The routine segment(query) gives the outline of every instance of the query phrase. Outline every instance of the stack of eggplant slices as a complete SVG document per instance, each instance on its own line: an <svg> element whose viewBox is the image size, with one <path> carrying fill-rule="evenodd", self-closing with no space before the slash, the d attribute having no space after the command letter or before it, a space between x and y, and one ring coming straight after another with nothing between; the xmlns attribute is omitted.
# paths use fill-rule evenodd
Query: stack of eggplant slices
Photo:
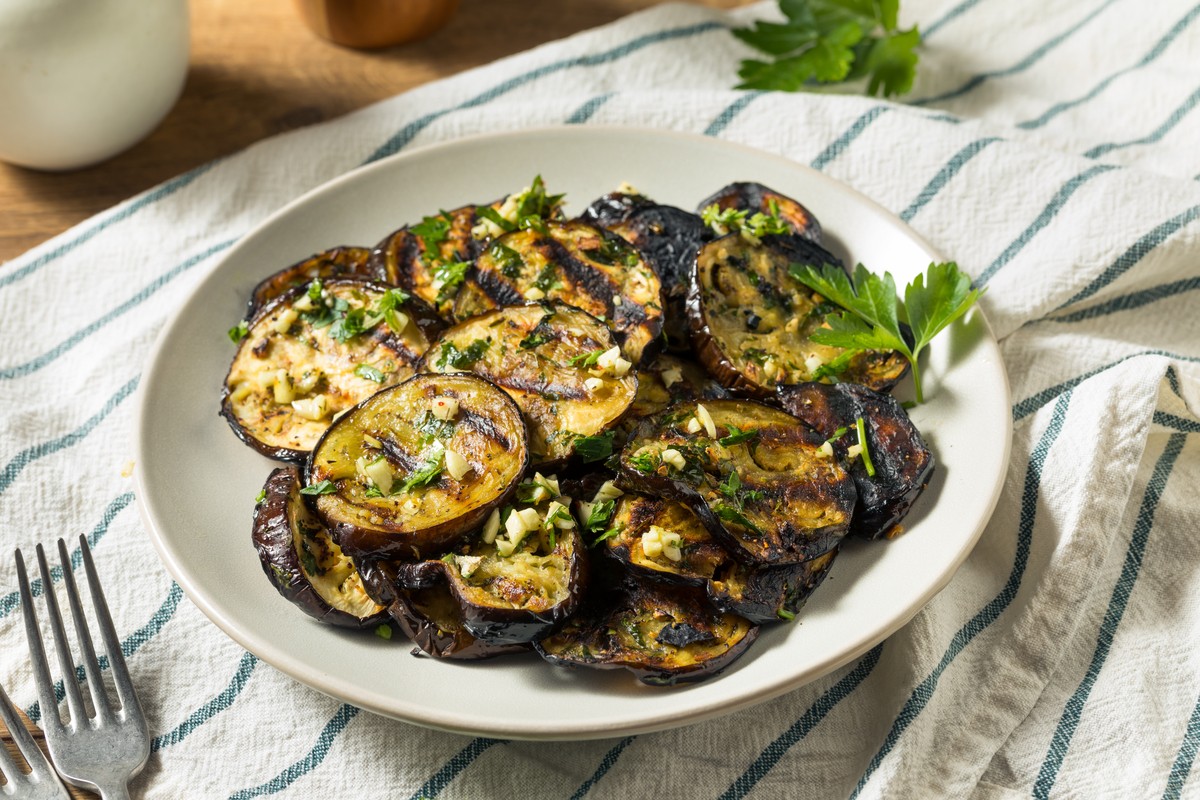
<svg viewBox="0 0 1200 800"><path fill-rule="evenodd" d="M397 626L425 654L448 659L478 659L532 650L557 666L628 669L646 684L666 685L712 677L747 651L762 624L790 622L831 569L843 537L889 538L930 478L934 459L901 405L886 393L908 372L907 360L892 351L847 350L815 344L810 335L842 310L791 277L789 266L842 264L821 245L821 225L801 203L757 183L734 183L699 203L697 214L659 204L625 184L572 219L541 179L493 204L445 210L393 232L374 248L336 247L267 277L252 291L247 318L229 332L238 347L225 381L221 412L246 445L285 464L270 474L254 508L253 539L267 576L283 596L320 621L390 637Z"/></svg>

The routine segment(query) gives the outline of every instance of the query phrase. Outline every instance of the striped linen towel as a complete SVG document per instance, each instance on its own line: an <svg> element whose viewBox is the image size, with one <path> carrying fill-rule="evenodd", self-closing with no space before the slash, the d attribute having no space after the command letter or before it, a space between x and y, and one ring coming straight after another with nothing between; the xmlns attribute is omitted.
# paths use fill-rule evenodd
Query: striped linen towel
<svg viewBox="0 0 1200 800"><path fill-rule="evenodd" d="M0 266L0 537L5 552L59 532L91 539L154 730L153 755L134 789L142 797L708 797L817 798L1200 797L1200 535L1200 313L1200 8L1187 0L905 0L902 18L925 32L919 81L903 105L843 94L783 95L732 91L738 61L749 54L728 28L777 13L771 3L728 14L669 4L408 93L339 120L276 137L163 184ZM135 393L149 348L166 319L235 240L298 194L373 158L469 134L563 123L655 126L727 138L810 164L888 207L989 289L981 302L1001 344L1013 391L1014 452L996 514L957 577L911 623L856 662L767 704L694 726L622 739L555 743L499 741L426 730L363 713L291 681L234 644L192 606L162 568L137 517L131 479ZM10 557L0 558L0 681L37 720Z"/></svg>

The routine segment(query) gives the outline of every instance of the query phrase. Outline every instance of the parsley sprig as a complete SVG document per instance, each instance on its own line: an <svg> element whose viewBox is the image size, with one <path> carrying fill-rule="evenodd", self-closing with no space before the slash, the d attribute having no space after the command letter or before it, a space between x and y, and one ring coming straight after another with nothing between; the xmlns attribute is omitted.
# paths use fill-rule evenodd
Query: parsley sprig
<svg viewBox="0 0 1200 800"><path fill-rule="evenodd" d="M905 356L911 365L917 402L923 402L918 359L921 352L938 333L964 315L984 291L972 287L970 277L959 269L955 262L931 264L923 275L919 275L905 287L903 306L899 301L893 276L886 272L881 276L869 271L860 263L850 277L837 266L826 264L819 267L793 263L789 270L792 277L845 309L841 313L827 317L828 328L815 331L812 336L813 342L850 349L895 350ZM914 342L911 347L899 327L902 320L911 326Z"/></svg>
<svg viewBox="0 0 1200 800"><path fill-rule="evenodd" d="M921 36L916 26L903 30L898 27L899 0L780 0L780 9L786 18L783 23L759 21L751 28L734 30L734 35L752 47L772 57L772 61L744 60L739 69L740 89L798 91L813 85L867 79L866 94L886 97L902 95L910 91L915 77Z"/></svg>

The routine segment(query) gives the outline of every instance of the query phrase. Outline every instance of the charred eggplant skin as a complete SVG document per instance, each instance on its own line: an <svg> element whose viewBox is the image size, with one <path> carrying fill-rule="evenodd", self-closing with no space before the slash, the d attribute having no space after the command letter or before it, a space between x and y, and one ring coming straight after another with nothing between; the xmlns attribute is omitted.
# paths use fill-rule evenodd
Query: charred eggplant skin
<svg viewBox="0 0 1200 800"><path fill-rule="evenodd" d="M253 319L260 309L276 298L316 279L325 280L340 277L355 277L368 278L373 275L367 264L372 251L364 247L340 246L313 255L269 276L258 284L251 292L246 314L246 320Z"/></svg>
<svg viewBox="0 0 1200 800"><path fill-rule="evenodd" d="M549 662L560 666L608 669L623 668L632 672L644 684L662 686L699 681L717 675L742 656L757 636L758 628L742 617L714 609L699 588L658 584L627 576L620 586L610 586L591 594L585 609L569 620L558 632L535 643L535 649Z"/></svg>
<svg viewBox="0 0 1200 800"><path fill-rule="evenodd" d="M301 481L299 470L294 465L274 469L265 483L263 499L255 506L252 538L264 572L282 596L318 621L346 628L371 628L387 620L386 608L372 601L364 590L361 579L353 567L343 563L340 549L332 541L328 533L309 512L300 493ZM339 567L337 576L322 581L331 562ZM325 583L325 597L314 581Z"/></svg>
<svg viewBox="0 0 1200 800"><path fill-rule="evenodd" d="M828 575L839 549L835 548L825 554L801 563L751 568L731 562L709 585L709 598L717 607L740 615L757 624L774 623L793 619Z"/></svg>
<svg viewBox="0 0 1200 800"><path fill-rule="evenodd" d="M739 561L751 565L798 563L827 553L847 534L855 501L854 483L836 460L825 456L820 447L825 440L792 415L754 401L729 401L678 404L642 423L619 455L619 472L623 487L680 501L689 507L718 541Z"/></svg>
<svg viewBox="0 0 1200 800"><path fill-rule="evenodd" d="M766 214L774 209L793 232L818 244L822 239L822 228L815 216L805 207L794 199L760 183L750 182L735 182L724 187L701 202L696 209L700 212L714 204L720 209L732 209L751 213L760 212Z"/></svg>
<svg viewBox="0 0 1200 800"><path fill-rule="evenodd" d="M474 636L464 627L460 607L445 584L441 583L430 587L414 590L397 589L395 598L387 611L404 634L416 644L415 654L423 653L439 659L458 660L480 660L529 650L529 645L482 641Z"/></svg>
<svg viewBox="0 0 1200 800"><path fill-rule="evenodd" d="M857 501L851 531L856 536L873 539L892 535L932 477L935 464L934 456L900 403L892 397L855 384L845 383L833 385L805 383L779 388L779 399L784 408L827 437L832 437L839 428L846 428L850 433L832 441L833 450L844 460L848 446L857 442L856 423L859 418L863 419L868 451L876 474L870 476L861 458L850 462L849 471L857 487Z"/></svg>
<svg viewBox="0 0 1200 800"><path fill-rule="evenodd" d="M619 190L604 195L591 202L580 215L578 219L598 227L608 229L617 224L627 221L636 211L657 205L653 200L646 196L635 192L624 192Z"/></svg>

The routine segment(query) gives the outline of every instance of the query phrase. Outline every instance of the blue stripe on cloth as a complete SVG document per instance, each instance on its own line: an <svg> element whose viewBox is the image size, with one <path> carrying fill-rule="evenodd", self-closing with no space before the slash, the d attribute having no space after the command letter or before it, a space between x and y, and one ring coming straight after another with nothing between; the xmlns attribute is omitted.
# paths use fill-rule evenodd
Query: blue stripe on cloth
<svg viewBox="0 0 1200 800"><path fill-rule="evenodd" d="M560 60L537 68L508 79L473 97L458 104L425 114L407 125L376 149L364 163L369 163L394 154L406 146L423 130L442 117L453 112L480 106L543 77L572 68L596 66L613 62L654 44L691 37L715 30L726 30L726 26L716 22L707 22L694 25L658 31L640 36L623 44L603 52Z"/></svg>
<svg viewBox="0 0 1200 800"><path fill-rule="evenodd" d="M812 729L842 700L851 694L871 673L880 660L884 643L880 643L865 654L855 667L826 692L786 731L769 744L740 777L720 796L720 800L740 800L773 768L792 746L803 740Z"/></svg>
<svg viewBox="0 0 1200 800"><path fill-rule="evenodd" d="M125 493L115 498L106 508L100 521L86 537L90 548L94 549L107 532L112 522L120 511L129 506L134 498L133 493ZM20 592L14 591L0 598L0 619L7 617L20 603ZM77 546L68 554L72 569L78 569L82 562L81 548ZM30 580L30 589L33 597L41 597L43 590L41 577ZM63 571L61 565L53 565L50 570L52 583L61 581Z"/></svg>
<svg viewBox="0 0 1200 800"><path fill-rule="evenodd" d="M868 126L890 108L880 105L869 110L856 119L851 126L814 158L810 165L815 169L821 170L845 151L851 142L858 138Z"/></svg>
<svg viewBox="0 0 1200 800"><path fill-rule="evenodd" d="M919 193L906 209L900 213L900 217L903 221L908 222L972 159L992 143L1002 140L998 137L985 137L974 141L965 146L949 160Z"/></svg>
<svg viewBox="0 0 1200 800"><path fill-rule="evenodd" d="M1054 310L1059 311L1093 295L1121 276L1157 247L1178 231L1200 217L1200 205L1195 205L1159 225L1140 238L1089 284Z"/></svg>
<svg viewBox="0 0 1200 800"><path fill-rule="evenodd" d="M156 636L175 615L183 595L182 591L178 584L173 582L166 598L153 614L148 622L120 643L122 653L125 658L130 658L144 645ZM26 711L28 717L36 724L41 716L40 703L36 702ZM65 696L64 683L60 679L55 685L54 690L57 701L61 703ZM75 665L75 681L80 684L85 682L86 676L82 665ZM109 661L106 655L100 655L96 660L101 671L109 670Z"/></svg>
<svg viewBox="0 0 1200 800"><path fill-rule="evenodd" d="M717 136L726 129L732 120L754 101L766 93L761 91L755 91L744 94L722 111L707 127L703 133L707 136Z"/></svg>
<svg viewBox="0 0 1200 800"><path fill-rule="evenodd" d="M1083 713L1085 705L1104 665L1139 575L1158 505L1177 459L1186 441L1186 434L1177 433L1170 436L1148 482L1125 556L1120 576L1115 585L1097 636L1097 642L1091 661L1081 682L1066 703L1033 788L1032 796L1038 800L1048 800Z"/></svg>
<svg viewBox="0 0 1200 800"><path fill-rule="evenodd" d="M410 800L432 800L461 772L485 751L495 745L505 743L507 741L482 737L478 737L465 747L432 776L411 796Z"/></svg>
<svg viewBox="0 0 1200 800"><path fill-rule="evenodd" d="M1092 100L1118 78L1135 70L1146 67L1164 53L1168 47L1200 14L1200 5L1197 5L1178 21L1155 45L1151 50L1136 63L1111 74L1082 96L1073 100L1057 103L1037 118L1018 123L1017 127L1024 129L1034 129L1044 125L1063 112Z"/></svg>
<svg viewBox="0 0 1200 800"><path fill-rule="evenodd" d="M590 120L595 113L613 97L617 94L614 92L609 92L592 97L580 106L566 118L565 124L583 124Z"/></svg>
<svg viewBox="0 0 1200 800"><path fill-rule="evenodd" d="M966 12L978 4L982 0L963 0L938 19L928 26L922 33L922 39L926 40L935 35L940 28L953 21Z"/></svg>
<svg viewBox="0 0 1200 800"><path fill-rule="evenodd" d="M312 749L300 760L290 765L272 779L256 787L240 790L231 794L229 800L241 800L280 792L321 764L337 738L361 710L348 704L343 704L320 732Z"/></svg>
<svg viewBox="0 0 1200 800"><path fill-rule="evenodd" d="M1092 178L1117 168L1111 165L1096 165L1070 179L1063 185L1030 225L979 275L975 282L975 286L983 286L1001 269L1006 265L1043 229L1048 225L1077 190Z"/></svg>
<svg viewBox="0 0 1200 800"><path fill-rule="evenodd" d="M1162 800L1179 800L1200 745L1200 698L1194 707L1177 754L1168 777L1167 783L1162 796Z"/></svg>
<svg viewBox="0 0 1200 800"><path fill-rule="evenodd" d="M909 101L912 106L923 106L956 98L969 92L991 79L1011 76L1027 69L1032 66L1095 18L1117 0L1106 0L1074 24L1045 42L1015 64L1007 68L980 73L973 76L957 89L935 96Z"/></svg>
<svg viewBox="0 0 1200 800"><path fill-rule="evenodd" d="M1155 143L1159 141L1177 125L1200 101L1200 88L1197 88L1184 102L1169 115L1167 119L1150 133L1143 137L1123 142L1100 144L1083 153L1085 157L1094 159L1113 151L1133 146ZM1186 143L1181 143L1186 147Z"/></svg>
<svg viewBox="0 0 1200 800"><path fill-rule="evenodd" d="M1184 418L1167 412L1155 411L1152 418L1154 423L1164 427L1168 427L1183 433L1200 433L1200 422ZM1173 376L1173 369L1168 369L1168 380ZM1177 382L1173 386L1177 386Z"/></svg>
<svg viewBox="0 0 1200 800"><path fill-rule="evenodd" d="M27 277L48 264L71 252L111 226L125 220L147 207L183 188L214 167L221 159L216 159L168 181L140 197L133 200L129 204L80 231L72 238L27 264L0 278L0 289Z"/></svg>
<svg viewBox="0 0 1200 800"><path fill-rule="evenodd" d="M30 464L44 457L73 446L81 441L93 430L135 390L140 379L140 375L133 378L108 399L102 409L75 430L56 439L34 445L18 453L0 472L0 496L4 493L20 473Z"/></svg>
<svg viewBox="0 0 1200 800"><path fill-rule="evenodd" d="M237 239L230 239L189 258L161 275L134 295L112 310L70 336L65 340L48 351L22 364L0 369L0 379L12 379L24 376L41 369L108 324L142 303L175 278L212 256L230 247Z"/></svg>
<svg viewBox="0 0 1200 800"><path fill-rule="evenodd" d="M177 744L197 729L231 706L244 688L259 662L255 656L247 652L242 657L232 680L223 691L191 714L172 731L155 737L150 745L152 752Z"/></svg>
<svg viewBox="0 0 1200 800"><path fill-rule="evenodd" d="M910 724L915 720L932 698L941 676L957 656L979 634L999 618L1016 596L1020 588L1031 550L1039 496L1042 488L1043 471L1049 452L1062 431L1071 399L1071 392L1067 391L1056 402L1050 421L1032 451L1024 480L1014 560L1010 575L1001 591L957 632L936 667L913 691L895 720L881 747L872 759L851 796L857 797Z"/></svg>
<svg viewBox="0 0 1200 800"><path fill-rule="evenodd" d="M637 737L631 736L623 739L610 749L602 759L600 764L591 776L583 782L572 796L570 800L581 800L598 781L602 779L616 762L623 751Z"/></svg>
<svg viewBox="0 0 1200 800"><path fill-rule="evenodd" d="M1174 297L1185 292L1200 289L1200 277L1196 277L1154 286L1146 289L1119 296L1103 303L1060 316L1043 318L1046 322L1073 323L1123 311L1136 309L1157 301Z"/></svg>
<svg viewBox="0 0 1200 800"><path fill-rule="evenodd" d="M1145 350L1130 354L1051 387L1040 391L1013 406L1014 422L1022 419L1048 403L1062 392L1072 389L1087 379L1132 359L1147 356L1161 356L1194 363L1200 363L1200 357L1189 356L1163 350Z"/></svg>
<svg viewBox="0 0 1200 800"><path fill-rule="evenodd" d="M1166 372L1166 376L1169 384L1174 394L1181 399L1182 399L1181 387L1179 381L1177 372L1174 365L1169 365Z"/></svg>

